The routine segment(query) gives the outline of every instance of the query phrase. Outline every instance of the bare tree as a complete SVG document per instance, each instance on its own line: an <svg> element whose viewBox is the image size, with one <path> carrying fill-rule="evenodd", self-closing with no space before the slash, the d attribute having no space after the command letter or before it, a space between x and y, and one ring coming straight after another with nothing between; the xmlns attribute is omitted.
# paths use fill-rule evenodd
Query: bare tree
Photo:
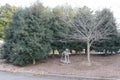
<svg viewBox="0 0 120 80"><path fill-rule="evenodd" d="M112 16L112 12L111 12L107 9L103 9L105 10L100 11L96 14L89 13L85 13L79 12L78 15L76 15L73 19L69 19L68 22L71 27L73 30L74 31L70 32L71 33L66 36L70 39L78 40L81 41L86 42L87 46L87 58L89 63L91 63L90 56L90 48L93 43L93 42L98 41L102 39L108 39L108 36L112 34L113 33L112 28L116 26L113 24L115 20L114 19L113 14Z"/></svg>

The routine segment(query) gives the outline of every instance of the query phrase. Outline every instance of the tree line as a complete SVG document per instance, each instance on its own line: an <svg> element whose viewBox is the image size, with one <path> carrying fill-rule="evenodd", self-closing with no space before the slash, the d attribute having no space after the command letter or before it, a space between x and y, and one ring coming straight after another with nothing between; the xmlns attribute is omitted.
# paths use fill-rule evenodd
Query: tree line
<svg viewBox="0 0 120 80"><path fill-rule="evenodd" d="M4 46L2 47L4 48L2 54L3 58L7 60L6 61L16 65L20 65L21 66L32 63L34 64L39 60L47 59L49 55L50 50L55 50L56 48L60 52L67 48L77 50L87 49L87 57L89 62L91 62L90 59L90 50L93 49L97 51L110 51L111 53L114 51L118 51L119 49L120 44L119 37L116 24L115 19L112 12L108 9L99 10L94 12L89 8L85 6L81 8L72 8L72 7L68 5L62 6L58 6L52 9L45 7L40 3L35 3L35 4L29 7L25 8L18 8L13 6L7 5L0 7L0 12L1 10L0 17L0 23L1 29L0 27L1 38L3 38L5 42ZM5 10L8 11L8 15L7 12L3 13ZM6 7L9 6L8 8Z"/></svg>

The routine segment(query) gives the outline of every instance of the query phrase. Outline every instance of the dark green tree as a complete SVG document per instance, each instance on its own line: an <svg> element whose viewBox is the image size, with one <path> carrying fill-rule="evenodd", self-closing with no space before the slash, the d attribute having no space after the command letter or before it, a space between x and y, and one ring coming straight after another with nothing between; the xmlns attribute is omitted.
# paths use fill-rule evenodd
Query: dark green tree
<svg viewBox="0 0 120 80"><path fill-rule="evenodd" d="M65 6L59 6L55 7L52 11L53 13L53 17L51 21L51 28L53 32L53 41L52 45L54 46L51 46L55 49L57 49L61 52L60 53L65 49L68 48L70 49L72 44L71 41L67 40L65 35L69 33L71 31L69 25L65 22L62 20L67 20L68 15L70 17L74 17L76 13L76 9L75 11L71 6L67 5L63 5Z"/></svg>
<svg viewBox="0 0 120 80"><path fill-rule="evenodd" d="M107 29L106 25L107 26L111 29L108 30L108 32L113 32L106 37L109 39L102 40L95 42L94 47L96 44L96 49L102 51L104 51L106 53L110 53L117 52L119 48L118 49L119 42L118 44L119 38L118 40L119 37L118 36L117 27L115 21L115 19L112 13L112 11L111 13L109 9L104 9L101 11L97 11L96 14L97 19L95 20L100 20L103 15L104 17L104 14L107 14L109 17L109 22L106 20L103 24L102 22L101 27L100 25L98 29L101 29L99 28L103 29L102 28Z"/></svg>
<svg viewBox="0 0 120 80"><path fill-rule="evenodd" d="M114 36L110 36L112 37L108 40L102 40L98 41L93 44L93 49L97 51L104 52L106 54L115 54L119 51L120 43L120 37L118 36L118 32L115 37L115 34Z"/></svg>
<svg viewBox="0 0 120 80"><path fill-rule="evenodd" d="M3 56L7 61L17 65L25 65L29 63L33 62L34 65L36 62L36 60L40 60L45 59L48 57L48 54L51 48L51 47L50 43L52 39L52 34L54 33L50 30L49 21L50 17L47 16L48 13L49 15L49 11L46 11L46 7L45 9L42 5L43 4L37 3L32 6L28 8L24 9L19 9L15 14L13 18L13 22L9 25L11 26L6 30L5 35L4 56L3 54Z"/></svg>

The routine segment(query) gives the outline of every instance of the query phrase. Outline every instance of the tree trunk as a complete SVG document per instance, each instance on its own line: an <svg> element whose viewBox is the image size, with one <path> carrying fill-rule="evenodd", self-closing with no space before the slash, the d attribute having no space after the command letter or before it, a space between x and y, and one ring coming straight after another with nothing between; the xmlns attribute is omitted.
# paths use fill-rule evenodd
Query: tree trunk
<svg viewBox="0 0 120 80"><path fill-rule="evenodd" d="M36 64L36 62L34 58L33 60L33 64Z"/></svg>
<svg viewBox="0 0 120 80"><path fill-rule="evenodd" d="M53 49L52 59L53 58L55 57L55 50Z"/></svg>
<svg viewBox="0 0 120 80"><path fill-rule="evenodd" d="M32 59L33 64L36 64L35 57L34 59L31 52L30 54L29 54Z"/></svg>
<svg viewBox="0 0 120 80"><path fill-rule="evenodd" d="M88 63L91 63L90 56L90 44L88 40L87 43L87 55Z"/></svg>

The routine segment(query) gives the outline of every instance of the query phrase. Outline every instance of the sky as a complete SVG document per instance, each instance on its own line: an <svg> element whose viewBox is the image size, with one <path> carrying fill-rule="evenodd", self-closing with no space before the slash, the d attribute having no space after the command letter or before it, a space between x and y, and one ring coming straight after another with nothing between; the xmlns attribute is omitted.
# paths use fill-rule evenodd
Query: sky
<svg viewBox="0 0 120 80"><path fill-rule="evenodd" d="M113 13L116 19L116 21L119 25L120 23L120 0L38 0L43 3L44 6L49 6L47 7L53 8L58 5L60 6L61 5L67 4L72 6L73 7L81 7L86 6L92 9L93 10L100 10L104 8L108 8L111 9L111 10ZM7 3L11 5L13 5L23 7L27 7L33 4L34 4L34 2L38 1L36 0L0 0L0 5L3 5Z"/></svg>

